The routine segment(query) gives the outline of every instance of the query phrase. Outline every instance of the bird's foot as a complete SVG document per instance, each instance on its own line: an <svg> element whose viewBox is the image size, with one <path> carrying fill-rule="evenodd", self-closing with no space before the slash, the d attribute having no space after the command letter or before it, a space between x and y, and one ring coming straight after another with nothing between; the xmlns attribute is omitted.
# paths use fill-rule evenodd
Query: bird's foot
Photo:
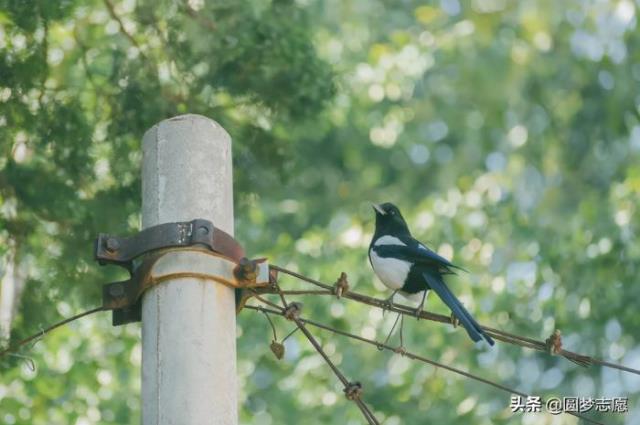
<svg viewBox="0 0 640 425"><path fill-rule="evenodd" d="M385 314L388 309L389 311L393 304L389 299L388 299L383 302L383 315Z"/></svg>
<svg viewBox="0 0 640 425"><path fill-rule="evenodd" d="M460 325L460 321L459 320L454 314L455 313L451 313L450 319L452 324L454 328L456 328Z"/></svg>
<svg viewBox="0 0 640 425"><path fill-rule="evenodd" d="M423 292L423 295L420 303L416 309L415 314L416 319L419 320L422 312L424 309L424 307L426 299L428 293L428 289Z"/></svg>
<svg viewBox="0 0 640 425"><path fill-rule="evenodd" d="M395 291L392 295L383 301L383 317L387 310L390 310L393 306L393 299L396 293Z"/></svg>

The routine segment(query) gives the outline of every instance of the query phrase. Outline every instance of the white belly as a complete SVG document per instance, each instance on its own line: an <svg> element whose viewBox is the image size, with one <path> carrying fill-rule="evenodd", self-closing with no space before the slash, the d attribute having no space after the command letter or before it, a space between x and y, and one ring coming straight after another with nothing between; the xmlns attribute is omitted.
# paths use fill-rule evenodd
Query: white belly
<svg viewBox="0 0 640 425"><path fill-rule="evenodd" d="M384 258L377 255L374 250L370 250L370 258L372 265L374 271L383 284L392 290L396 290L402 287L409 272L410 271L411 263L397 259L389 258Z"/></svg>

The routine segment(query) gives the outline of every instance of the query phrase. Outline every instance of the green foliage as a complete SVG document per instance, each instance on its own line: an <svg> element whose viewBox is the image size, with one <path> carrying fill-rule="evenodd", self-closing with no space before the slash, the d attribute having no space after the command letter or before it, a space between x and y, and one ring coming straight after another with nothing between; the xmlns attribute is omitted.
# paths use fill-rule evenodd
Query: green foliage
<svg viewBox="0 0 640 425"><path fill-rule="evenodd" d="M98 232L131 233L139 226L140 141L145 130L162 119L185 112L204 114L218 120L234 138L236 234L250 253L332 283L343 270L356 290L383 298L388 292L372 275L365 256L374 218L367 201L393 201L401 207L417 237L471 271L449 282L481 323L544 340L557 327L568 349L640 368L638 297L638 198L640 194L640 100L635 89L640 79L636 6L631 2L449 0L426 4L367 0L209 2L199 11L182 1L1 1L0 5L0 255L7 258L14 251L27 279L11 338L19 339L58 319L98 304L101 283L119 277L92 262L92 239ZM112 328L105 313L60 329L25 352L39 364L34 374L19 357L4 358L0 390L0 422L24 424L63 423L137 423L139 419L139 326ZM441 371L319 332L320 340L347 375L364 383L366 400L386 423L533 423L510 414L507 395ZM269 351L270 329L262 316L245 310L237 319L242 423L307 423L312 414L314 423L362 423L358 410L344 399L339 384L300 334L287 340L285 358L278 362ZM491 351L475 350L463 332L430 322L405 322L407 348L528 392L580 396L630 396L631 415L599 415L604 424L638 423L639 380L599 368L581 369L563 360L500 344ZM383 339L394 318L342 299L304 299L306 314L330 325ZM443 304L431 297L426 308L447 314ZM276 322L281 338L291 329L288 323ZM560 417L556 423L575 423L574 419ZM299 285L283 277L283 286Z"/></svg>

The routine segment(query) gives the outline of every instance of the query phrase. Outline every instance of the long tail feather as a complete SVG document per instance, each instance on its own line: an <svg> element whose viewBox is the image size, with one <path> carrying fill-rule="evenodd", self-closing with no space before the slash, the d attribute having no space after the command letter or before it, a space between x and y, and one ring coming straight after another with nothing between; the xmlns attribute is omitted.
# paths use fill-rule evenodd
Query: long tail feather
<svg viewBox="0 0 640 425"><path fill-rule="evenodd" d="M492 347L495 343L494 340L488 335L484 331L473 317L460 302L451 292L444 282L442 278L439 274L434 272L424 271L423 276L429 285L438 295L458 319L469 335L471 339L475 342L485 339Z"/></svg>

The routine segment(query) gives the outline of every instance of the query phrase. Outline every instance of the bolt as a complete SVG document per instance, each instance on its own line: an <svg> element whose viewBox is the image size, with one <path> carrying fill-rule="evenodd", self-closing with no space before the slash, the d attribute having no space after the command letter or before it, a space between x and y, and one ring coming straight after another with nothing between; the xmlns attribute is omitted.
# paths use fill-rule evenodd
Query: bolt
<svg viewBox="0 0 640 425"><path fill-rule="evenodd" d="M116 251L120 248L120 244L117 239L109 237L105 242L105 247L107 251L112 253Z"/></svg>
<svg viewBox="0 0 640 425"><path fill-rule="evenodd" d="M110 295L117 298L122 297L124 293L124 288L122 284L115 284L110 286L109 291Z"/></svg>
<svg viewBox="0 0 640 425"><path fill-rule="evenodd" d="M256 262L252 261L249 259L245 257L243 257L239 262L240 268L246 273L251 273L256 271L257 270L257 266Z"/></svg>
<svg viewBox="0 0 640 425"><path fill-rule="evenodd" d="M209 228L205 226L200 226L197 230L198 233L202 235L207 235L209 232Z"/></svg>
<svg viewBox="0 0 640 425"><path fill-rule="evenodd" d="M247 284L255 283L257 276L257 271L258 269L257 262L249 259L243 256L238 263L238 265L235 269L234 272L236 279L242 283Z"/></svg>

